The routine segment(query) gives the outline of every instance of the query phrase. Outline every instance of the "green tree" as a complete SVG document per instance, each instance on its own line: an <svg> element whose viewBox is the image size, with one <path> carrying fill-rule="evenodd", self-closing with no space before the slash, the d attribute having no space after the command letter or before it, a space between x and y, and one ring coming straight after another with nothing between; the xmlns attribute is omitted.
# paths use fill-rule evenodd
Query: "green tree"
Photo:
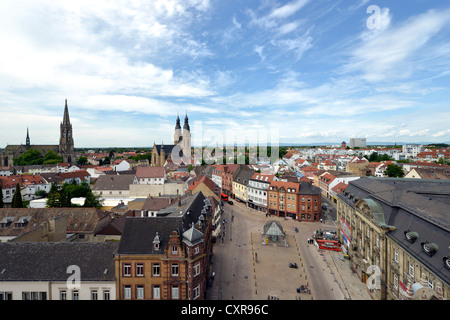
<svg viewBox="0 0 450 320"><path fill-rule="evenodd" d="M50 192L47 198L46 205L46 207L61 207L60 202L60 196L59 192L55 191L57 192Z"/></svg>
<svg viewBox="0 0 450 320"><path fill-rule="evenodd" d="M80 157L79 157L77 161L77 164L81 166L86 165L88 164L88 160L87 157L82 157L84 156Z"/></svg>
<svg viewBox="0 0 450 320"><path fill-rule="evenodd" d="M14 194L12 204L12 208L23 208L23 204L21 192L20 186L17 182L16 187L16 189Z"/></svg>
<svg viewBox="0 0 450 320"><path fill-rule="evenodd" d="M31 148L30 148L20 156L17 158L13 160L15 166L16 165L20 166L29 165L38 165L43 164L44 160L40 153L37 149Z"/></svg>
<svg viewBox="0 0 450 320"><path fill-rule="evenodd" d="M386 169L385 172L388 176L389 177L398 177L400 178L404 176L404 173L402 167L399 166L394 164L389 164Z"/></svg>
<svg viewBox="0 0 450 320"><path fill-rule="evenodd" d="M95 195L90 189L85 198L84 207L94 207L99 208L103 206L103 199L101 199L100 195Z"/></svg>
<svg viewBox="0 0 450 320"><path fill-rule="evenodd" d="M47 152L44 157L43 164L54 164L61 163L63 162L63 158L56 153L55 151L51 151L51 150Z"/></svg>

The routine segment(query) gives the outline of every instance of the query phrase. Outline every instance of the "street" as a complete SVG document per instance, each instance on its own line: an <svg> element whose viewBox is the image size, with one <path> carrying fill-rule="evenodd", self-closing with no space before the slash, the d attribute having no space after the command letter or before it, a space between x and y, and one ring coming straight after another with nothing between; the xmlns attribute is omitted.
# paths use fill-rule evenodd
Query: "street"
<svg viewBox="0 0 450 320"><path fill-rule="evenodd" d="M266 217L264 213L248 208L244 204L233 201L234 205L225 204L223 217L225 237L218 239L215 245L211 268L216 274L211 286L207 291L207 300L256 300L267 299L294 300L333 300L356 299L370 299L364 284L360 282L358 277L350 270L348 261L342 262L337 256L342 253L317 249L313 244L308 244L307 240L317 229L328 230L335 230L336 226L333 219L326 219L322 222L299 222L274 216ZM262 243L262 232L264 224L271 220L278 221L285 230L287 246L266 245ZM302 285L306 286L312 293L298 293L296 289ZM298 269L289 268L289 262L297 263ZM294 232L294 227L298 227L298 232ZM327 204L331 212L331 205Z"/></svg>

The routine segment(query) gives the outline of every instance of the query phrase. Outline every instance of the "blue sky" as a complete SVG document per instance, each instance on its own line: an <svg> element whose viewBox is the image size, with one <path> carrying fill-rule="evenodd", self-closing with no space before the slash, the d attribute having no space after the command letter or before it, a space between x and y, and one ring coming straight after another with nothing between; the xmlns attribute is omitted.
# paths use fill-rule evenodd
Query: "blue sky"
<svg viewBox="0 0 450 320"><path fill-rule="evenodd" d="M289 1L255 0L75 1L30 0L26 1L2 0L0 6L0 146L24 143L28 126L32 144L57 144L59 137L59 124L62 120L64 99L68 100L76 147L152 146L154 142L172 143L176 116L188 113L194 141L210 146L217 140L229 143L229 136L250 141L257 135L275 137L282 143L348 142L351 137L366 137L368 142L450 142L450 5L444 1L293 0ZM376 28L368 28L367 19L376 23ZM381 10L366 12L372 4ZM215 136L226 134L221 140Z"/></svg>

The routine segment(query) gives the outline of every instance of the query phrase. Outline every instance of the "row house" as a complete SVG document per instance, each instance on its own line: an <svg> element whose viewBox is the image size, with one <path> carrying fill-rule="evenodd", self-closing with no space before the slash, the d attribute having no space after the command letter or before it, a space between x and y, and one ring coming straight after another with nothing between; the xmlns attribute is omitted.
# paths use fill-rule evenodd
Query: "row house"
<svg viewBox="0 0 450 320"><path fill-rule="evenodd" d="M160 166L144 166L140 167L137 167L136 173L134 181L134 184L141 184L160 185L164 184L166 180L166 172L164 167Z"/></svg>
<svg viewBox="0 0 450 320"><path fill-rule="evenodd" d="M91 176L89 172L85 170L78 170L73 172L53 173L42 173L40 176L49 184L56 184L58 188L61 188L65 183L70 184L74 183L79 185L84 182L89 185L91 180Z"/></svg>
<svg viewBox="0 0 450 320"><path fill-rule="evenodd" d="M248 199L248 188L249 180L252 178L254 171L245 166L243 166L236 170L233 176L233 192L234 196L237 200L242 202L247 203Z"/></svg>
<svg viewBox="0 0 450 320"><path fill-rule="evenodd" d="M321 218L321 194L320 189L312 185L311 183L302 181L301 183L277 181L272 181L269 187L267 200L268 202L268 213L283 217L290 217L293 219L303 221L319 221Z"/></svg>
<svg viewBox="0 0 450 320"><path fill-rule="evenodd" d="M222 188L222 174L224 165L212 165L214 166L210 166L213 168L211 174L211 180L220 188Z"/></svg>
<svg viewBox="0 0 450 320"><path fill-rule="evenodd" d="M338 184L344 182L342 183L347 183L350 181L356 180L360 178L360 176L349 173L330 170L321 173L315 177L318 179L316 180L317 184L321 191L323 196L331 200L336 203L337 199L333 195L332 189Z"/></svg>
<svg viewBox="0 0 450 320"><path fill-rule="evenodd" d="M116 300L116 295L114 262L113 258L118 246L118 242L94 242L90 243L70 242L9 242L0 244L0 292L0 300Z"/></svg>
<svg viewBox="0 0 450 320"><path fill-rule="evenodd" d="M205 197L199 192L159 211L156 217L126 219L126 223L115 259L116 283L116 292L118 300L205 300L207 286L210 276L210 264L212 252L212 244L211 240L213 213L212 205L209 199Z"/></svg>
<svg viewBox="0 0 450 320"><path fill-rule="evenodd" d="M370 294L375 300L427 300L431 299L448 300L450 296L450 255L448 249L448 241L450 234L448 213L450 209L448 200L450 193L450 180L423 180L365 177L351 182L339 196L337 206L338 236L342 244L342 251L350 256L351 266L362 282L366 283ZM427 193L423 194L424 189Z"/></svg>
<svg viewBox="0 0 450 320"><path fill-rule="evenodd" d="M264 174L256 172L254 173L249 181L247 191L247 203L248 207L267 213L267 209L268 205L267 201L268 197L268 190L270 185L274 179L276 179L274 175L270 174Z"/></svg>
<svg viewBox="0 0 450 320"><path fill-rule="evenodd" d="M0 184L2 188L3 200L5 204L12 203L12 199L16 190L17 183L19 184L21 191L22 196L24 200L31 200L36 198L36 191L43 191L47 193L50 192L51 184L38 175L26 175L18 175L0 176Z"/></svg>
<svg viewBox="0 0 450 320"><path fill-rule="evenodd" d="M228 164L223 166L222 173L222 192L227 195L230 196L234 196L233 189L233 176L237 170L239 170L241 167L246 165L234 164Z"/></svg>
<svg viewBox="0 0 450 320"><path fill-rule="evenodd" d="M221 188L217 185L207 176L200 176L189 184L188 189L188 193L193 194L200 191L206 196L210 196L214 198L217 202L218 201L220 200L220 194Z"/></svg>

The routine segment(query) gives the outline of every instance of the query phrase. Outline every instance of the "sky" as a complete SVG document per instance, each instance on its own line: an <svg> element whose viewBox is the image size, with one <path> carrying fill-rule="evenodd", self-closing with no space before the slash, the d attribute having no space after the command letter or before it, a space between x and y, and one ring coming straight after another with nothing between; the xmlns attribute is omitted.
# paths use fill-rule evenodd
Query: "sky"
<svg viewBox="0 0 450 320"><path fill-rule="evenodd" d="M1 0L0 7L0 149L9 144L24 144L28 127L32 144L58 144L65 99L67 99L76 148L91 147L150 147L155 143L171 144L177 115L183 120L188 115L194 145L230 144L234 141L305 144L328 142L339 143L354 138L366 138L368 142L450 142L450 3L438 0L399 0L395 1L369 0L298 0L286 1L264 0L203 0L105 1Z"/></svg>

